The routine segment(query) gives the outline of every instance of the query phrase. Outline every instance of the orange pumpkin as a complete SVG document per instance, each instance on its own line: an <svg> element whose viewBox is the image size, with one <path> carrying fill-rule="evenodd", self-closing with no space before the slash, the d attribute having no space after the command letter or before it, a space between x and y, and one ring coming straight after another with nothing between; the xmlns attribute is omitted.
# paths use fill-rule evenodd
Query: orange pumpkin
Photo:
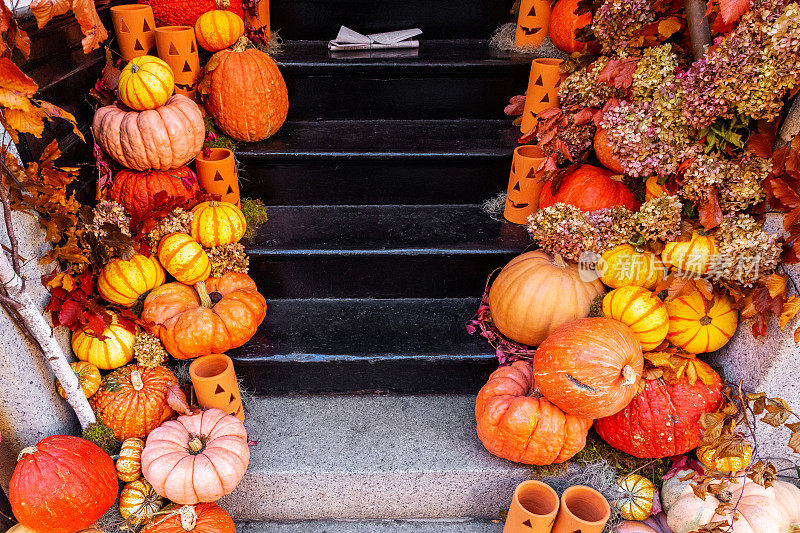
<svg viewBox="0 0 800 533"><path fill-rule="evenodd" d="M659 177L655 175L648 178L645 183L645 199L648 201L660 197L670 194L668 190L665 185L659 184Z"/></svg>
<svg viewBox="0 0 800 533"><path fill-rule="evenodd" d="M190 285L203 281L209 277L211 272L211 266L209 257L201 245L190 236L183 233L171 233L162 238L158 247L158 259L167 271L180 282Z"/></svg>
<svg viewBox="0 0 800 533"><path fill-rule="evenodd" d="M154 288L164 283L165 279L165 271L155 257L135 253L125 255L120 258L115 258L104 266L97 280L97 288L100 295L109 302L126 307L130 307L136 304L142 296Z"/></svg>
<svg viewBox="0 0 800 533"><path fill-rule="evenodd" d="M581 14L577 14L580 0L557 0L552 9L549 24L549 35L553 44L561 50L570 54L576 52L581 52L586 48L586 43L576 40L576 31L589 25L592 20L592 14L588 10Z"/></svg>
<svg viewBox="0 0 800 533"><path fill-rule="evenodd" d="M669 327L669 316L663 302L652 292L642 287L630 286L625 286L612 291L604 297L602 307L604 316L618 320L629 327L636 335L644 351L650 351L655 349L665 340Z"/></svg>
<svg viewBox="0 0 800 533"><path fill-rule="evenodd" d="M266 301L258 292L255 282L246 274L230 272L219 278L211 278L192 287L178 283L168 283L152 291L145 300L142 318L157 325L156 331L168 352L179 360L215 353L222 353L242 345L252 338L266 314Z"/></svg>
<svg viewBox="0 0 800 533"><path fill-rule="evenodd" d="M212 70L206 65L206 80L202 85L206 87L209 93L206 98L206 105L217 125L225 134L240 141L253 142L265 139L277 132L284 122L288 112L288 94L285 82L276 64L267 54L256 49L247 47L249 43L244 37L233 49L219 51L209 63L216 66Z"/></svg>
<svg viewBox="0 0 800 533"><path fill-rule="evenodd" d="M695 231L689 241L679 241L667 243L661 255L663 263L694 276L700 276L706 273L718 252L718 248L715 239L711 236L702 235Z"/></svg>
<svg viewBox="0 0 800 533"><path fill-rule="evenodd" d="M199 189L196 176L189 167L183 166L169 171L148 170L143 172L137 172L126 169L121 170L114 178L114 183L108 193L108 199L121 204L134 219L141 219L156 208L177 207L184 205Z"/></svg>
<svg viewBox="0 0 800 533"><path fill-rule="evenodd" d="M70 366L78 378L80 386L86 398L90 397L97 392L101 383L101 376L98 368L94 365L88 362L82 361L70 363ZM61 384L57 381L57 391L62 397L66 399L67 395Z"/></svg>
<svg viewBox="0 0 800 533"><path fill-rule="evenodd" d="M567 413L586 418L598 418L615 414L627 406L637 393L643 369L643 357L640 344L632 330L621 322L605 318L584 318L567 324L559 328L540 345L534 356L533 368L536 384L547 399Z"/></svg>
<svg viewBox="0 0 800 533"><path fill-rule="evenodd" d="M236 533L236 527L230 515L215 503L203 503L192 506L182 506L170 505L163 509L164 515L153 521L144 528L141 533Z"/></svg>
<svg viewBox="0 0 800 533"><path fill-rule="evenodd" d="M191 236L203 246L207 248L220 246L238 242L245 234L247 227L247 222L241 210L232 203L211 201L200 203L192 209Z"/></svg>
<svg viewBox="0 0 800 533"><path fill-rule="evenodd" d="M119 441L133 437L144 438L164 421L172 416L174 412L167 402L168 388L178 382L171 371L165 367L159 366L150 369L130 364L113 372L105 377L98 392L90 398L90 403L104 424L111 428Z"/></svg>
<svg viewBox="0 0 800 533"><path fill-rule="evenodd" d="M598 127L595 133L594 142L594 148L596 156L602 165L617 174L624 174L625 171L618 159L613 153L613 149L608 139L607 131L602 127Z"/></svg>
<svg viewBox="0 0 800 533"><path fill-rule="evenodd" d="M167 63L157 57L146 55L132 59L125 67L120 74L118 82L118 92L120 100L133 110L140 111L155 109L165 104L172 95L174 90L174 79L172 70Z"/></svg>
<svg viewBox="0 0 800 533"><path fill-rule="evenodd" d="M584 448L588 431L592 424L592 420L567 414L537 393L530 362L518 361L509 366L501 367L493 373L478 394L475 407L478 437L490 453L502 458L525 464L546 465L567 461Z"/></svg>
<svg viewBox="0 0 800 533"><path fill-rule="evenodd" d="M201 15L195 24L195 32L198 44L206 50L213 52L219 51L233 45L244 35L245 27L242 17L233 12L221 10L211 10Z"/></svg>
<svg viewBox="0 0 800 533"><path fill-rule="evenodd" d="M574 320L588 316L592 300L605 292L600 280L583 281L577 265L565 262L560 256L552 257L539 249L516 257L504 267L493 283L489 292L489 304L493 322L503 335L514 341L531 346L537 346L558 327Z"/></svg>
<svg viewBox="0 0 800 533"><path fill-rule="evenodd" d="M731 339L736 330L738 322L738 312L733 306L733 302L727 295L715 294L712 301L707 302L698 290L696 290L687 295L681 296L665 303L669 318L669 331L666 338L671 343L689 353L695 354L711 352L719 349Z"/></svg>

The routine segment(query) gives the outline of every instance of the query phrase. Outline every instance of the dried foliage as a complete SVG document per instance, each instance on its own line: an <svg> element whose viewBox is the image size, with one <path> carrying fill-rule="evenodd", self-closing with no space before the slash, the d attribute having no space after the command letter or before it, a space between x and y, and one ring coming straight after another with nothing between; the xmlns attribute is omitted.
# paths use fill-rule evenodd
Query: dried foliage
<svg viewBox="0 0 800 533"><path fill-rule="evenodd" d="M82 45L84 53L88 53L99 47L101 42L105 41L108 37L108 33L102 23L96 10L94 0L33 0L30 5L31 11L36 19L39 28L44 27L53 17L64 14L71 10L79 24L83 34Z"/></svg>

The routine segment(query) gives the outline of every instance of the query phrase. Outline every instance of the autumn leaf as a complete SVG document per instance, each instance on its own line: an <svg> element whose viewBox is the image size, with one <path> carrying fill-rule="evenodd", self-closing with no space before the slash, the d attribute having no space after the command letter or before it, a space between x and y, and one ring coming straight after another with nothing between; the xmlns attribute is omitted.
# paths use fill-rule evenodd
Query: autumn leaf
<svg viewBox="0 0 800 533"><path fill-rule="evenodd" d="M186 415L190 415L192 412L191 408L188 403L185 395L179 384L174 384L168 388L167 398L167 402L170 407L179 414Z"/></svg>
<svg viewBox="0 0 800 533"><path fill-rule="evenodd" d="M526 99L526 95L516 95L510 99L509 104L505 107L504 111L506 115L510 116L514 116L521 115L524 110L524 106Z"/></svg>
<svg viewBox="0 0 800 533"><path fill-rule="evenodd" d="M34 15L40 29L55 16L62 15L71 9L81 28L84 37L82 44L84 53L88 53L99 47L99 44L107 39L108 35L97 13L94 0L58 0L33 0L30 6L31 11Z"/></svg>
<svg viewBox="0 0 800 533"><path fill-rule="evenodd" d="M658 31L659 37L663 40L667 40L674 34L681 30L682 25L679 19L675 16L671 16L664 19L658 22Z"/></svg>
<svg viewBox="0 0 800 533"><path fill-rule="evenodd" d="M602 70L598 73L597 80L598 82L607 84L620 89L627 89L631 87L633 83L633 75L636 70L640 58L628 58L621 60L610 60Z"/></svg>
<svg viewBox="0 0 800 533"><path fill-rule="evenodd" d="M771 298L775 298L779 296L786 296L788 277L777 273L774 273L763 278L762 284L766 287Z"/></svg>
<svg viewBox="0 0 800 533"><path fill-rule="evenodd" d="M37 101L38 106L48 115L50 119L55 118L59 118L68 121L73 127L73 132L85 143L85 138L78 128L76 119L72 114L57 106L45 101Z"/></svg>
<svg viewBox="0 0 800 533"><path fill-rule="evenodd" d="M751 0L719 0L720 13L724 22L727 24L731 24L739 20L740 17L750 8Z"/></svg>
<svg viewBox="0 0 800 533"><path fill-rule="evenodd" d="M30 9L37 22L38 28L43 28L53 17L61 15L65 13L71 9L71 0L33 0L30 5Z"/></svg>
<svg viewBox="0 0 800 533"><path fill-rule="evenodd" d="M706 230L709 230L719 226L723 219L722 211L718 199L716 187L712 187L708 193L706 202L701 205L699 209L699 219L701 223Z"/></svg>
<svg viewBox="0 0 800 533"><path fill-rule="evenodd" d="M29 58L31 44L30 39L25 31L21 29L17 20L8 5L4 2L0 7L0 55L9 56L13 55L13 49L8 48L7 43L11 43L15 47L22 53L25 58Z"/></svg>
<svg viewBox="0 0 800 533"><path fill-rule="evenodd" d="M0 60L0 108L6 108L12 110L19 110L29 112L33 110L33 106L30 100L38 89L38 85L28 76L21 71L17 65L7 58L3 57Z"/></svg>
<svg viewBox="0 0 800 533"><path fill-rule="evenodd" d="M765 408L767 413L760 420L774 427L779 427L785 423L792 414L791 408L786 401L780 398L769 398Z"/></svg>
<svg viewBox="0 0 800 533"><path fill-rule="evenodd" d="M800 431L795 430L792 433L789 440L788 445L794 453L800 454Z"/></svg>

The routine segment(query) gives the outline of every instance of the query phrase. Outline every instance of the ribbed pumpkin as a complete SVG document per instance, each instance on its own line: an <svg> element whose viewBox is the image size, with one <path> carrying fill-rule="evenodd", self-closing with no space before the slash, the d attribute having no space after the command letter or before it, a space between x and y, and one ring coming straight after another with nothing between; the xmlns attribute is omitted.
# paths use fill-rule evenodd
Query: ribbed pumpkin
<svg viewBox="0 0 800 533"><path fill-rule="evenodd" d="M145 301L141 318L157 325L156 331L166 349L174 358L185 359L215 353L223 353L240 346L250 340L265 317L267 306L264 297L258 293L255 282L244 273L229 272L218 278L211 278L192 287L178 283L168 283L152 291Z"/></svg>
<svg viewBox="0 0 800 533"><path fill-rule="evenodd" d="M236 533L236 527L230 515L215 503L202 503L197 505L180 507L173 505L169 506L164 509L166 516L160 517L147 526L141 533Z"/></svg>
<svg viewBox="0 0 800 533"><path fill-rule="evenodd" d="M603 253L602 258L598 265L598 270L601 280L604 284L613 288L618 288L631 285L643 287L650 290L654 289L664 276L664 266L657 255L651 252L638 250L629 244L621 244Z"/></svg>
<svg viewBox="0 0 800 533"><path fill-rule="evenodd" d="M248 48L248 41L243 37L233 49L219 51L209 63L216 66L211 70L208 64L206 70L207 80L202 83L208 86L208 94L206 98L206 106L214 118L216 124L225 134L237 140L251 142L263 140L277 132L284 122L288 112L288 94L285 82L275 62L265 53L253 48Z"/></svg>
<svg viewBox="0 0 800 533"><path fill-rule="evenodd" d="M80 386L86 398L90 397L97 392L101 383L101 376L98 368L89 362L81 361L70 363L70 366L78 378ZM62 397L66 399L67 395L61 384L57 381L57 391Z"/></svg>
<svg viewBox="0 0 800 533"><path fill-rule="evenodd" d="M244 35L245 27L242 17L230 11L216 10L211 10L201 15L195 24L195 32L198 44L203 48L212 52L216 52L233 45Z"/></svg>
<svg viewBox="0 0 800 533"><path fill-rule="evenodd" d="M681 296L665 303L669 318L669 331L666 339L671 343L689 353L695 354L711 352L719 349L731 339L736 330L738 322L738 311L734 309L732 300L726 295L715 294L713 300L708 303L700 293L696 290L687 295Z"/></svg>
<svg viewBox="0 0 800 533"><path fill-rule="evenodd" d="M600 280L583 281L577 265L565 262L560 256L552 257L540 249L520 255L507 264L494 281L489 292L489 304L493 322L503 335L514 341L531 346L537 346L558 327L574 320L588 316L592 300L605 292Z"/></svg>
<svg viewBox="0 0 800 533"><path fill-rule="evenodd" d="M575 31L590 24L592 20L592 14L588 12L578 15L576 12L578 8L579 0L558 0L554 5L552 9L549 24L549 35L554 45L561 50L570 54L576 52L580 52L584 50L586 46L585 42L576 41Z"/></svg>
<svg viewBox="0 0 800 533"><path fill-rule="evenodd" d="M648 178L645 183L645 199L649 201L650 200L667 195L669 195L669 191L665 185L659 184L659 177L655 175Z"/></svg>
<svg viewBox="0 0 800 533"><path fill-rule="evenodd" d="M227 9L243 18L242 0L139 0L139 4L146 4L152 6L154 13L155 19L159 26L168 26L172 25L183 26L194 26L200 15L209 11L217 9Z"/></svg>
<svg viewBox="0 0 800 533"><path fill-rule="evenodd" d="M142 474L158 492L177 504L188 505L204 502L212 502L233 491L242 479L249 463L250 453L245 427L239 419L218 409L210 409L196 414L180 416L175 420L166 422L150 434L142 455Z"/></svg>
<svg viewBox="0 0 800 533"><path fill-rule="evenodd" d="M208 278L211 272L211 267L209 258L202 246L189 235L182 233L171 233L161 239L158 249L158 259L167 271L180 282L189 285L193 285Z"/></svg>
<svg viewBox="0 0 800 533"><path fill-rule="evenodd" d="M655 487L652 481L638 474L632 474L621 478L616 482L619 490L619 498L616 502L616 506L618 507L623 518L627 520L644 520L652 515L655 492Z"/></svg>
<svg viewBox="0 0 800 533"><path fill-rule="evenodd" d="M99 390L90 400L91 405L105 424L113 430L117 439L123 441L131 437L144 438L164 421L172 416L174 412L167 402L168 388L178 382L170 370L162 366L147 369L136 365L129 365L113 372L105 377Z"/></svg>
<svg viewBox="0 0 800 533"><path fill-rule="evenodd" d="M475 406L478 437L490 453L502 458L525 464L546 465L567 461L585 447L588 430L592 424L592 420L567 414L536 392L536 387L530 363L516 360L512 365L499 368L493 373L478 394Z"/></svg>
<svg viewBox="0 0 800 533"><path fill-rule="evenodd" d="M97 110L94 116L92 128L95 141L107 154L123 166L135 170L143 171L151 169L167 170L179 167L192 160L201 151L205 137L205 126L201 110L195 102L183 95L175 94L164 105L153 110L131 111L116 104L103 107Z"/></svg>
<svg viewBox="0 0 800 533"><path fill-rule="evenodd" d="M614 174L607 169L585 164L566 176L563 180L556 194L552 195L552 182L546 183L542 189L538 207L545 208L558 203L565 203L573 205L587 212L614 206L621 206L633 211L638 210L638 205L633 194L624 183L613 178Z"/></svg>
<svg viewBox="0 0 800 533"><path fill-rule="evenodd" d="M157 57L145 55L132 59L125 67L120 74L118 82L118 92L120 100L130 108L137 111L152 110L164 105L174 92L174 79L172 70L167 63Z"/></svg>
<svg viewBox="0 0 800 533"><path fill-rule="evenodd" d="M148 522L160 511L164 504L163 499L145 479L138 479L125 485L119 495L119 511L122 518L132 525L138 526Z"/></svg>
<svg viewBox="0 0 800 533"><path fill-rule="evenodd" d="M141 475L141 454L145 444L143 440L139 438L134 437L123 440L116 466L117 475L120 480L127 483L139 479Z"/></svg>
<svg viewBox="0 0 800 533"><path fill-rule="evenodd" d="M232 203L211 201L200 203L192 209L193 217L191 223L191 236L204 247L211 248L238 242L245 234L247 227L247 222L241 210Z"/></svg>
<svg viewBox="0 0 800 533"><path fill-rule="evenodd" d="M96 445L86 440L73 436L58 435L45 438L36 445L22 450L10 481L8 495L14 515L21 524L43 533L71 533L88 527L98 520L115 503L117 492L117 482L112 459Z"/></svg>
<svg viewBox="0 0 800 533"><path fill-rule="evenodd" d="M177 207L182 206L199 191L196 175L188 166L183 166L165 171L151 170L140 172L124 169L117 173L112 186L108 193L108 199L120 203L133 218L141 219L156 208Z"/></svg>
<svg viewBox="0 0 800 533"><path fill-rule="evenodd" d="M609 292L603 299L602 310L605 317L617 320L628 326L634 332L640 343L643 351L651 351L658 347L666 338L669 328L669 316L663 302L652 292L642 287L632 286L625 286Z"/></svg>
<svg viewBox="0 0 800 533"><path fill-rule="evenodd" d="M129 253L120 258L115 258L104 266L97 280L97 288L100 295L109 302L126 307L132 307L144 295L154 288L161 285L165 282L165 272L158 260L153 256L147 256L137 253Z"/></svg>
<svg viewBox="0 0 800 533"><path fill-rule="evenodd" d="M625 172L617 157L613 154L613 149L609 141L607 133L605 129L599 126L596 130L594 138L594 150L597 157L601 164L616 174L624 174Z"/></svg>
<svg viewBox="0 0 800 533"><path fill-rule="evenodd" d="M122 366L133 360L133 348L135 341L135 332L117 323L116 317L103 331L103 340L97 337L85 327L73 333L71 345L74 353L79 360L88 362L103 370L111 370Z"/></svg>
<svg viewBox="0 0 800 533"><path fill-rule="evenodd" d="M621 322L605 318L585 318L568 323L555 330L539 347L534 355L533 370L537 386L548 400L567 413L587 418L596 418L613 414L624 408L636 394L643 369L643 359L641 347L634 333Z"/></svg>
<svg viewBox="0 0 800 533"><path fill-rule="evenodd" d="M750 463L752 459L752 448L747 444L743 449L741 454L736 456L720 457L714 458L715 453L714 449L707 447L698 447L696 451L698 459L702 465L708 469L723 472L735 472L745 469Z"/></svg>
<svg viewBox="0 0 800 533"><path fill-rule="evenodd" d="M689 241L679 241L667 243L661 255L663 263L694 276L700 276L707 272L718 251L715 239L711 236L702 235L695 231Z"/></svg>
<svg viewBox="0 0 800 533"><path fill-rule="evenodd" d="M669 457L686 453L696 447L703 431L699 421L702 413L715 412L723 401L720 376L706 364L698 360L694 364L699 365L704 373L711 377L710 386L698 378L693 386L686 375L670 383L661 378L645 380L643 389L621 412L595 421L595 430L608 444L628 454L643 458Z"/></svg>

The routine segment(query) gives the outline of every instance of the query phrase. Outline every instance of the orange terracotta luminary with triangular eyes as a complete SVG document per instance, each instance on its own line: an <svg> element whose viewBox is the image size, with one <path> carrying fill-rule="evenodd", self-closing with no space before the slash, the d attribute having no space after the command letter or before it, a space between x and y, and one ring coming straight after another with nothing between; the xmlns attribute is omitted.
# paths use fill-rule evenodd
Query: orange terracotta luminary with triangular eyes
<svg viewBox="0 0 800 533"><path fill-rule="evenodd" d="M542 173L536 171L546 158L542 149L533 145L518 146L514 152L504 212L504 216L508 221L518 224L526 224L528 216L538 209L539 196L544 183L538 178Z"/></svg>
<svg viewBox="0 0 800 533"><path fill-rule="evenodd" d="M166 26L155 29L155 36L158 53L158 57L165 61L173 70L176 94L182 94L197 101L197 87L202 75L194 27L188 26Z"/></svg>
<svg viewBox="0 0 800 533"><path fill-rule="evenodd" d="M520 47L535 47L541 45L548 33L548 29L551 11L551 5L549 0L522 0L521 2L515 37L515 46Z"/></svg>
<svg viewBox="0 0 800 533"><path fill-rule="evenodd" d="M536 115L546 109L559 106L559 88L564 77L559 70L563 60L552 58L533 59L522 120L521 131L526 134L536 123Z"/></svg>
<svg viewBox="0 0 800 533"><path fill-rule="evenodd" d="M153 9L148 5L126 4L111 7L111 15L122 58L126 61L145 55L154 55L155 49L155 23Z"/></svg>

